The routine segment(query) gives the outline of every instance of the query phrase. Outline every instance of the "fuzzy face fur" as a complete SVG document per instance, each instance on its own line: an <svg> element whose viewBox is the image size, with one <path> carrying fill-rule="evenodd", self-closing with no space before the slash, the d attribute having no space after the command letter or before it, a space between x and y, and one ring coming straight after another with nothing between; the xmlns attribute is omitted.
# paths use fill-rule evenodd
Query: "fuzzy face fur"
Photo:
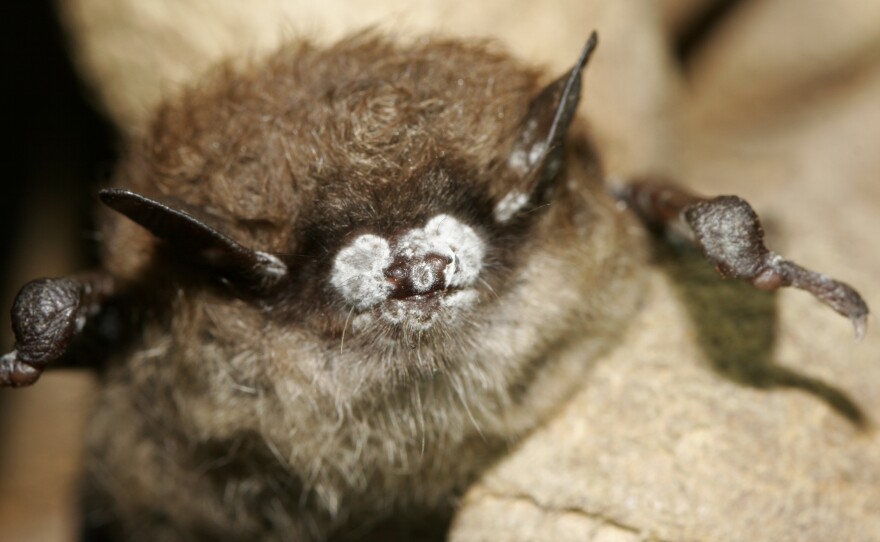
<svg viewBox="0 0 880 542"><path fill-rule="evenodd" d="M402 45L367 33L324 49L293 42L259 65L220 69L159 111L149 133L133 144L118 174L118 185L198 211L240 244L278 256L291 272L283 286L264 295L238 295L203 267L193 266L125 217L108 213L104 218L105 267L127 284L143 308L139 337L111 365L91 427L89 483L93 524L114 518L129 539L315 540L360 531L382 518L450 509L458 493L498 455L557 408L623 325L638 295L638 230L604 192L598 163L581 127L574 125L565 141L565 162L545 200L530 209L516 177L504 169L530 103L550 79L489 45L427 38ZM396 264L409 266L406 285L393 281Z"/></svg>

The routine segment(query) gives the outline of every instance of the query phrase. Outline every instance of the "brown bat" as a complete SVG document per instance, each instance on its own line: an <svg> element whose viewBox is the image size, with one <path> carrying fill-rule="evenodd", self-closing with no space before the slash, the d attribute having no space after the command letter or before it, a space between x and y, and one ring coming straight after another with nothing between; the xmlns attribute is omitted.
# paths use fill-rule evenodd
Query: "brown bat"
<svg viewBox="0 0 880 542"><path fill-rule="evenodd" d="M101 392L88 435L87 516L92 528L126 540L314 540L363 536L387 519L414 522L448 514L464 488L512 443L550 417L597 358L612 345L637 305L647 238L635 215L692 239L725 276L747 279L764 288L792 285L810 290L863 328L868 308L852 288L789 263L764 248L760 224L749 206L737 198L703 200L674 187L640 183L609 191L585 126L574 120L581 91L581 74L597 43L594 33L573 68L553 82L489 44L429 38L403 44L365 32L323 49L301 42L287 44L260 65L221 68L158 111L148 132L132 144L117 174L117 184L99 195L111 211L102 215L103 266L86 276L36 281L23 287L12 310L16 349L0 359L0 383L7 386L31 385L50 362L86 355L82 343L100 344L92 361L103 364Z"/></svg>

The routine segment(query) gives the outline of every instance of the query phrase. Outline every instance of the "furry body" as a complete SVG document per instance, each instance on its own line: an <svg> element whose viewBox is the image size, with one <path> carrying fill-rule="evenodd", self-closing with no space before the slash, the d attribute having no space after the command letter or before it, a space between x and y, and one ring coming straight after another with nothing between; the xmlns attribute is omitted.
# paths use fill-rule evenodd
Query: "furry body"
<svg viewBox="0 0 880 542"><path fill-rule="evenodd" d="M133 144L118 173L117 185L201 211L219 229L247 247L282 255L292 274L285 287L269 296L236 295L204 269L184 264L144 229L116 214L103 217L104 267L128 287L143 309L136 315L142 330L130 346L112 359L90 429L91 523L116 522L127 539L315 540L361 532L380 519L450 509L457 494L500 453L551 414L580 382L591 361L610 345L638 298L639 231L604 191L598 162L581 127L575 125L565 141L565 160L546 203L508 221L524 205L511 176L501 171L544 76L486 44L427 39L403 45L361 34L325 49L293 42L259 65L220 69L159 111L148 133ZM454 310L436 309L428 329L407 317L393 322L352 305L333 285L335 257L355 240L404 236L447 214L472 231L484 247L471 301Z"/></svg>

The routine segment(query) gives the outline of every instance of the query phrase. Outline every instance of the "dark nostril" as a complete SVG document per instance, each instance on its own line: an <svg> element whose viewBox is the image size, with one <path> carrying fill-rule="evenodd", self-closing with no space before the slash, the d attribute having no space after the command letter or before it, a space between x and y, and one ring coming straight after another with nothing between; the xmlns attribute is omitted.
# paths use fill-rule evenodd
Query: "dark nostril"
<svg viewBox="0 0 880 542"><path fill-rule="evenodd" d="M422 256L406 258L398 256L385 272L385 276L393 286L391 297L399 299L436 292L445 288L446 282L445 272L447 267L451 262L450 258L439 254L432 253Z"/></svg>
<svg viewBox="0 0 880 542"><path fill-rule="evenodd" d="M387 269L385 273L387 277L395 282L402 282L408 279L409 273L409 266L404 262L395 262L392 266Z"/></svg>
<svg viewBox="0 0 880 542"><path fill-rule="evenodd" d="M392 265L385 270L385 277L392 285L392 291L390 295L393 298L403 298L412 296L416 293L413 288L410 280L411 272L410 262L400 257L396 257Z"/></svg>
<svg viewBox="0 0 880 542"><path fill-rule="evenodd" d="M424 259L425 263L428 265L438 273L443 273L446 267L452 261L448 257L437 254L432 253L425 256Z"/></svg>

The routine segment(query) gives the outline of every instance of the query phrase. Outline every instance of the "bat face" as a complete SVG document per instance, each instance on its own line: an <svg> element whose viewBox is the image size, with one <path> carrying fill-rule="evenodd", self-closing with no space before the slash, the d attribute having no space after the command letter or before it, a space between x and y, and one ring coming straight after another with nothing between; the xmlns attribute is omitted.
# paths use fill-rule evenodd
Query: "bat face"
<svg viewBox="0 0 880 542"><path fill-rule="evenodd" d="M213 85L195 88L164 109L122 170L123 188L156 200L127 206L104 201L151 232L151 237L121 215L112 217L107 230L107 265L116 275L137 277L166 257L145 258L156 246L178 248L171 258L202 273L186 291L203 312L225 303L225 308L201 320L218 329L177 328L181 343L189 336L237 336L229 323L248 321L263 330L258 341L244 335L228 356L250 352L274 360L343 396L368 384L433 376L447 367L531 357L588 312L572 301L597 290L590 271L612 256L592 248L605 235L618 235L620 215L611 211L602 190L595 157L584 139L567 140L568 128L578 102L581 75L594 41L569 73L543 87L540 74L487 47L433 41L407 50L370 36L352 39L327 50L302 48L281 53L257 70L217 75ZM218 278L248 302L195 299ZM272 262L273 273L255 272L258 260ZM310 344L306 358L281 353L301 351ZM171 270L172 283L159 289L173 290L178 271ZM171 213L189 213L180 225Z"/></svg>
<svg viewBox="0 0 880 542"><path fill-rule="evenodd" d="M317 195L300 227L301 269L293 281L299 285L293 288L301 297L298 304L325 307L313 325L317 327L332 325L351 340L365 335L376 344L423 340L426 347L434 335L453 332L458 333L488 289L502 278L503 273L492 273L492 266L510 259L512 236L501 231L491 218L492 201L484 183L474 183L482 173L475 168L447 167L441 163L432 163L403 179L382 180L368 179L358 194L345 197L325 192ZM280 294L286 303L295 302L289 292ZM325 218L334 212L337 216L329 225ZM350 183L339 187L350 191Z"/></svg>

